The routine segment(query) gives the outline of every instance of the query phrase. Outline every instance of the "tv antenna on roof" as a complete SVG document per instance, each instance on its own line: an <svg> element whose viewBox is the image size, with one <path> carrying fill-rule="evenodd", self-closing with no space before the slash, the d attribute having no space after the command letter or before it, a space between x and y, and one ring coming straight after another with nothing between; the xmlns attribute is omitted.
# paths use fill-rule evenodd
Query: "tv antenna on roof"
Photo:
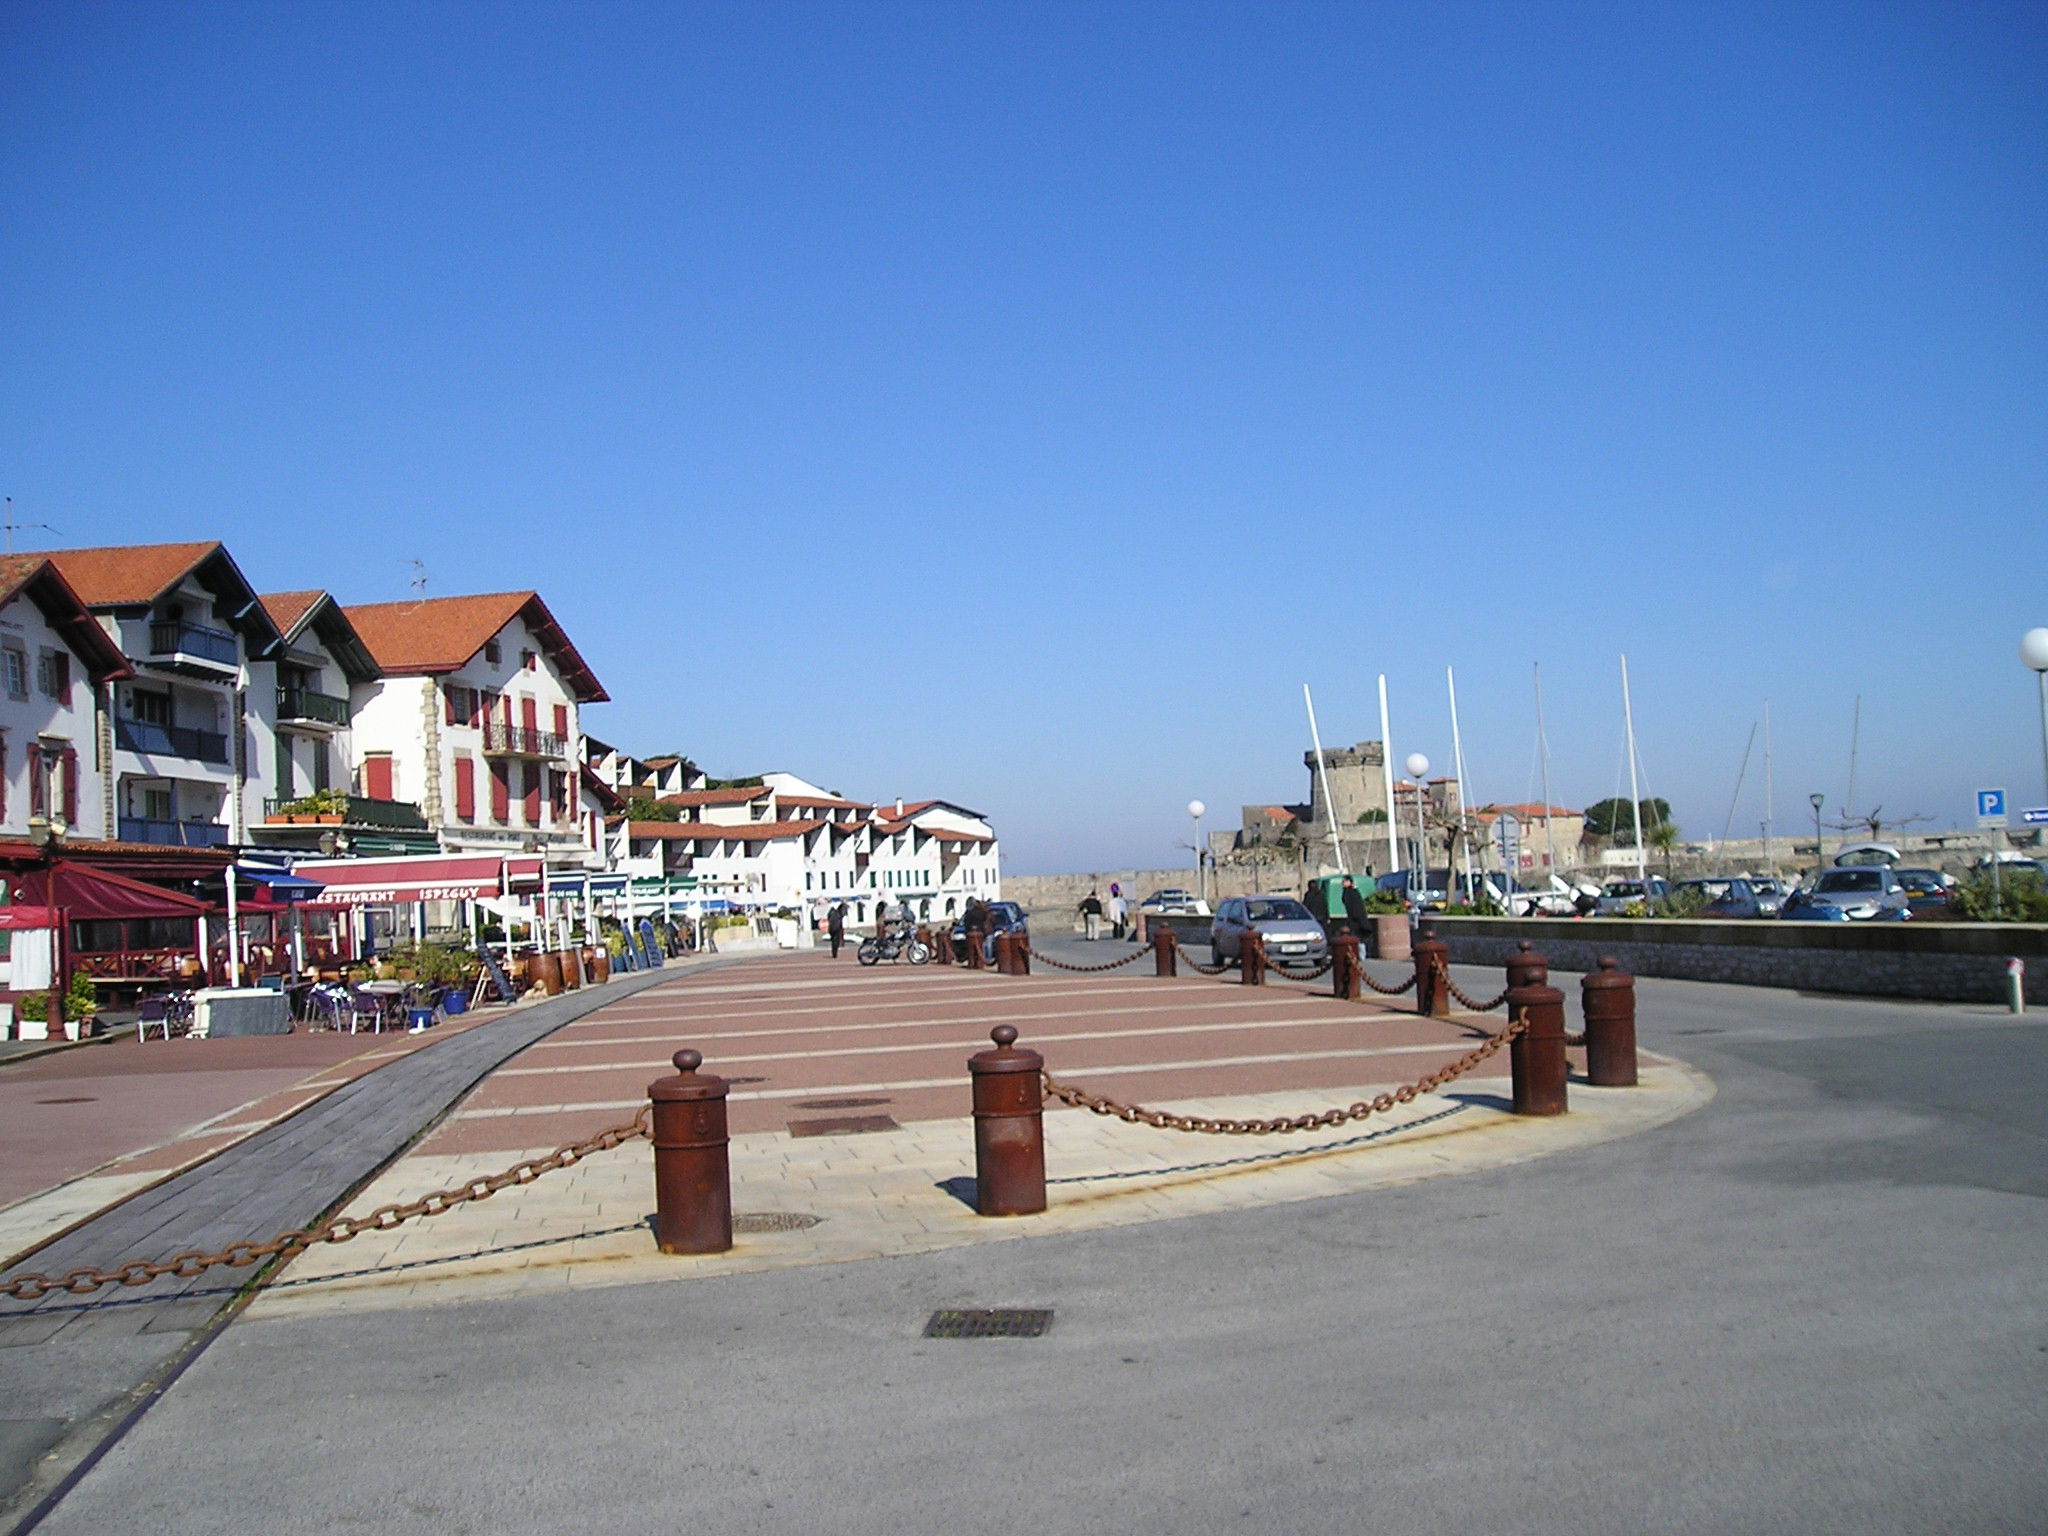
<svg viewBox="0 0 2048 1536"><path fill-rule="evenodd" d="M424 562L415 557L408 561L414 573L409 584L417 597L425 598L428 582L428 572Z"/></svg>
<svg viewBox="0 0 2048 1536"><path fill-rule="evenodd" d="M28 529L41 529L55 533L51 525L42 523L26 524L16 523L13 517L13 499L8 495L5 499L5 511L4 522L0 522L0 527L4 527L5 553L9 555L13 554L14 535L17 531Z"/></svg>

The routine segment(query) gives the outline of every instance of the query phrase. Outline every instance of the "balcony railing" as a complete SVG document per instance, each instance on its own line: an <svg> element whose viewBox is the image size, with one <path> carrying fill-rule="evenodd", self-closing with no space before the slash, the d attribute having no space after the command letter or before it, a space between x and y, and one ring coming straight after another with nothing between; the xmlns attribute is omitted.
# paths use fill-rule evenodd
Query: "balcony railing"
<svg viewBox="0 0 2048 1536"><path fill-rule="evenodd" d="M427 825L415 802L376 799L350 794L345 797L346 808L339 813L341 826L410 831L427 831ZM285 815L302 815L311 820L311 813L286 811L285 806L296 805L297 801L272 798L265 801L265 821L274 822Z"/></svg>
<svg viewBox="0 0 2048 1536"><path fill-rule="evenodd" d="M163 846L212 847L227 844L229 837L229 828L209 822L122 817L118 818L118 835L121 841Z"/></svg>
<svg viewBox="0 0 2048 1536"><path fill-rule="evenodd" d="M278 717L281 722L307 722L336 726L348 724L348 702L344 699L301 688L279 688L278 693Z"/></svg>
<svg viewBox="0 0 2048 1536"><path fill-rule="evenodd" d="M140 753L169 755L208 763L225 765L229 762L228 738L222 733L121 718L115 720L116 742L121 748Z"/></svg>
<svg viewBox="0 0 2048 1536"><path fill-rule="evenodd" d="M555 733L528 727L507 725L501 721L486 718L483 725L483 751L490 755L543 758L565 758L569 749L565 738Z"/></svg>
<svg viewBox="0 0 2048 1536"><path fill-rule="evenodd" d="M152 621L150 628L150 647L153 656L188 655L232 668L239 662L236 642L233 634L175 620Z"/></svg>

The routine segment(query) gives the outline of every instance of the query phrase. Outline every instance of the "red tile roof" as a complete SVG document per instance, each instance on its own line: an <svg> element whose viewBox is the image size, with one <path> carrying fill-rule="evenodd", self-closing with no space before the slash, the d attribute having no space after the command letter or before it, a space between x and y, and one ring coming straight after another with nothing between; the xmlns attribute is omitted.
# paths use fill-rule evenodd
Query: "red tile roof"
<svg viewBox="0 0 2048 1536"><path fill-rule="evenodd" d="M978 844L993 843L996 839L991 835L978 834L941 828L919 828L935 840L943 842L961 842Z"/></svg>
<svg viewBox="0 0 2048 1536"><path fill-rule="evenodd" d="M522 617L580 702L604 702L609 697L535 592L530 591L469 595L347 607L344 612L386 674L444 674L463 667L514 619Z"/></svg>
<svg viewBox="0 0 2048 1536"><path fill-rule="evenodd" d="M686 807L746 804L769 795L771 791L765 786L735 788L688 790L659 797L658 804Z"/></svg>
<svg viewBox="0 0 2048 1536"><path fill-rule="evenodd" d="M48 551L46 556L55 563L88 607L150 604L174 588L205 559L222 548L218 540L183 543L103 547Z"/></svg>
<svg viewBox="0 0 2048 1536"><path fill-rule="evenodd" d="M826 827L828 823L808 820L790 820L736 824L694 822L636 821L628 823L629 836L636 839L709 841L714 840L769 841L802 836Z"/></svg>
<svg viewBox="0 0 2048 1536"><path fill-rule="evenodd" d="M307 616L320 599L326 595L322 589L307 590L260 595L260 600L281 635L289 637L292 632Z"/></svg>
<svg viewBox="0 0 2048 1536"><path fill-rule="evenodd" d="M125 658L54 563L41 554L0 556L0 607L19 595L27 595L78 658L87 674L96 682L131 674Z"/></svg>
<svg viewBox="0 0 2048 1536"><path fill-rule="evenodd" d="M821 797L784 794L778 792L776 798L778 805L808 809L840 809L873 810L872 806L865 803L827 796Z"/></svg>

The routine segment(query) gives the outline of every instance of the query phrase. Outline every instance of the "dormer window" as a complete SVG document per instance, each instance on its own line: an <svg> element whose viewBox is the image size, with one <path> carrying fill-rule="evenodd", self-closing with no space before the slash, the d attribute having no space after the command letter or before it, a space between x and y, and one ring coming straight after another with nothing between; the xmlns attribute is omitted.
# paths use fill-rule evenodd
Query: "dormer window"
<svg viewBox="0 0 2048 1536"><path fill-rule="evenodd" d="M520 663L522 670L531 671L537 671L537 654L531 649L522 649Z"/></svg>
<svg viewBox="0 0 2048 1536"><path fill-rule="evenodd" d="M494 638L485 643L483 650L484 658L487 664L494 665L502 664L502 648L500 642Z"/></svg>

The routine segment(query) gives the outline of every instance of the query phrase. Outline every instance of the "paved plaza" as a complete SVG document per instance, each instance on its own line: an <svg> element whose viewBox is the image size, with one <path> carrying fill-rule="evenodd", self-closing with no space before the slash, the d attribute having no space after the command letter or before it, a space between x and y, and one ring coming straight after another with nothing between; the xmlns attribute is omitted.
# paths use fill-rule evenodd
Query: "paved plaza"
<svg viewBox="0 0 2048 1536"><path fill-rule="evenodd" d="M628 1118L683 1043L733 1081L735 1208L749 1218L732 1255L684 1260L652 1252L644 1142L431 1220L308 1253L287 1267L40 1522L41 1531L275 1529L885 1531L1339 1529L2037 1530L2048 1492L2037 1453L2047 1372L2039 1028L1984 1009L1891 1004L1679 983L1643 983L1644 1087L1572 1091L1572 1114L1542 1123L1506 1115L1503 1057L1393 1113L1300 1140L1189 1137L1060 1109L1046 1120L1052 1208L1044 1217L989 1222L972 1214L964 1058L1010 1021L1060 1077L1125 1100L1235 1114L1292 1112L1367 1097L1461 1055L1500 1015L1435 1021L1305 988L1133 972L1018 978L854 966L811 954L674 976L537 1033L352 1199L351 1210L401 1198ZM945 1306L1049 1306L1055 1325L1036 1340L926 1341L925 1316ZM25 1381L49 1346L0 1350ZM122 1347L87 1329L66 1361ZM1080 961L1111 951L1053 940L1044 949Z"/></svg>

